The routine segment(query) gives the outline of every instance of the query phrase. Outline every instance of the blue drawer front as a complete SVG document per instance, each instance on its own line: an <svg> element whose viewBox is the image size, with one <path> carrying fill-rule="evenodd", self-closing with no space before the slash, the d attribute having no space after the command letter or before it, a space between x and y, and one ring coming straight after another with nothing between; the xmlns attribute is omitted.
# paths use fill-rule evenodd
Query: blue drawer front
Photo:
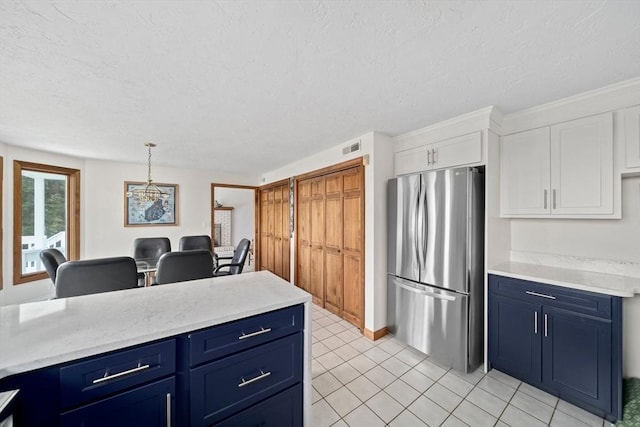
<svg viewBox="0 0 640 427"><path fill-rule="evenodd" d="M302 348L302 334L298 333L193 369L190 374L191 402L191 426L210 425L300 382L302 378L303 353Z"/></svg>
<svg viewBox="0 0 640 427"><path fill-rule="evenodd" d="M300 305L263 314L189 334L190 358L190 366L193 366L265 343L290 334L302 331L303 327L303 306Z"/></svg>
<svg viewBox="0 0 640 427"><path fill-rule="evenodd" d="M490 292L512 297L538 304L548 305L607 319L612 319L612 297L608 295L551 285L494 275L489 275Z"/></svg>
<svg viewBox="0 0 640 427"><path fill-rule="evenodd" d="M175 425L175 378L171 377L157 382L128 391L60 415L60 427L75 427L79 426L88 427L127 427L158 426ZM171 417L171 425L167 421L167 417Z"/></svg>
<svg viewBox="0 0 640 427"><path fill-rule="evenodd" d="M302 385L298 384L245 410L239 414L230 417L219 423L213 424L217 427L299 427L303 426L302 397Z"/></svg>
<svg viewBox="0 0 640 427"><path fill-rule="evenodd" d="M64 409L92 400L98 399L109 395L158 378L173 374L176 367L176 341L172 339L115 353L62 367L60 371L60 406ZM111 379L102 380L106 377Z"/></svg>

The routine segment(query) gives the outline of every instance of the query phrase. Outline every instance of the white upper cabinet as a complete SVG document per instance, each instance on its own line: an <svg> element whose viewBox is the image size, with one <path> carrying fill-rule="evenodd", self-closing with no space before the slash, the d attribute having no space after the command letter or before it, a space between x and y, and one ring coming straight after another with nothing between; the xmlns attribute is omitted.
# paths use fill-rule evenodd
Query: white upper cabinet
<svg viewBox="0 0 640 427"><path fill-rule="evenodd" d="M501 154L501 212L503 216L523 217L614 218L613 124L612 113L606 113L506 136L502 139Z"/></svg>
<svg viewBox="0 0 640 427"><path fill-rule="evenodd" d="M625 147L626 149L626 168L640 168L640 106L635 106L624 110Z"/></svg>
<svg viewBox="0 0 640 427"><path fill-rule="evenodd" d="M396 175L400 175L434 169L439 169L480 163L482 160L482 133L479 131L473 133L422 146L399 152L395 154L394 165Z"/></svg>
<svg viewBox="0 0 640 427"><path fill-rule="evenodd" d="M501 168L501 187L502 215L540 215L549 213L550 165L550 129L546 127L506 136L502 139Z"/></svg>

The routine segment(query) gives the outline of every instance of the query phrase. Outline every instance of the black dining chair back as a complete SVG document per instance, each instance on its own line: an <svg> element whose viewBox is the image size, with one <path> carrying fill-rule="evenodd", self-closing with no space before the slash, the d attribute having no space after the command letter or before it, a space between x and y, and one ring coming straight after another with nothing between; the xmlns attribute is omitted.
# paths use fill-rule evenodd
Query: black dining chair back
<svg viewBox="0 0 640 427"><path fill-rule="evenodd" d="M230 263L226 264L218 265L214 271L214 276L221 276L238 274L242 273L245 261L249 251L251 242L248 239L244 238L238 243L233 256Z"/></svg>
<svg viewBox="0 0 640 427"><path fill-rule="evenodd" d="M58 268L56 282L56 297L60 298L98 293L134 288L138 288L137 270L135 260L130 257L112 257L86 260L65 262Z"/></svg>
<svg viewBox="0 0 640 427"><path fill-rule="evenodd" d="M155 284L165 284L207 278L212 277L213 265L213 259L209 250L203 249L198 250L191 250L166 253L160 257L158 264L158 269L155 276Z"/></svg>
<svg viewBox="0 0 640 427"><path fill-rule="evenodd" d="M163 254L171 251L171 244L169 238L163 237L151 237L149 238L138 238L134 240L133 258L137 260L142 259L154 258L157 259Z"/></svg>
<svg viewBox="0 0 640 427"><path fill-rule="evenodd" d="M193 236L184 236L180 238L179 245L179 249L180 251L200 249L204 249L212 251L211 237L207 235L195 235Z"/></svg>
<svg viewBox="0 0 640 427"><path fill-rule="evenodd" d="M53 283L55 285L56 280L57 268L63 263L67 262L66 257L58 249L52 248L41 250L39 255L45 269Z"/></svg>

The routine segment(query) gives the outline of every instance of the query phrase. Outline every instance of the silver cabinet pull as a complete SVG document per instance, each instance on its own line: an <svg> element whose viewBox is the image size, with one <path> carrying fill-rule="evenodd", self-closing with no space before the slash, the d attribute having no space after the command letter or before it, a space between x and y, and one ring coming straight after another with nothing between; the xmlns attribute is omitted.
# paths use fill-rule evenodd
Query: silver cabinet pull
<svg viewBox="0 0 640 427"><path fill-rule="evenodd" d="M539 297L555 300L556 298L555 296L549 295L531 291L526 291L526 294Z"/></svg>
<svg viewBox="0 0 640 427"><path fill-rule="evenodd" d="M238 384L238 387L243 387L254 382L265 378L271 375L271 371L264 372L260 369L260 375L248 380L245 380L244 377L241 377L241 383Z"/></svg>
<svg viewBox="0 0 640 427"><path fill-rule="evenodd" d="M436 150L434 149L430 150L432 151L432 164L434 164L435 165L437 161L436 158Z"/></svg>
<svg viewBox="0 0 640 427"><path fill-rule="evenodd" d="M167 420L166 425L167 427L171 427L171 394L167 392L166 397L166 416Z"/></svg>
<svg viewBox="0 0 640 427"><path fill-rule="evenodd" d="M548 196L548 190L546 189L544 189L544 208L546 211L548 204L548 200L547 202Z"/></svg>
<svg viewBox="0 0 640 427"><path fill-rule="evenodd" d="M138 365L138 367L134 368L115 374L111 375L107 375L107 373L105 370L105 375L101 378L93 380L93 384L97 384L114 379L127 375L145 370L151 367L148 363L145 365Z"/></svg>
<svg viewBox="0 0 640 427"><path fill-rule="evenodd" d="M552 205L553 209L555 209L557 208L556 199L556 189L553 189L552 192Z"/></svg>
<svg viewBox="0 0 640 427"><path fill-rule="evenodd" d="M427 165L431 165L431 150L428 150L427 153Z"/></svg>
<svg viewBox="0 0 640 427"><path fill-rule="evenodd" d="M545 314L544 317L544 336L547 337L548 328L547 321L547 314Z"/></svg>
<svg viewBox="0 0 640 427"><path fill-rule="evenodd" d="M537 324L538 320L538 313L536 310L534 313L534 333L537 334L538 334L538 328Z"/></svg>
<svg viewBox="0 0 640 427"><path fill-rule="evenodd" d="M245 339L259 335L266 333L271 332L271 328L266 328L266 329L261 327L260 330L252 333L246 334L243 332L241 336L238 337L239 340Z"/></svg>

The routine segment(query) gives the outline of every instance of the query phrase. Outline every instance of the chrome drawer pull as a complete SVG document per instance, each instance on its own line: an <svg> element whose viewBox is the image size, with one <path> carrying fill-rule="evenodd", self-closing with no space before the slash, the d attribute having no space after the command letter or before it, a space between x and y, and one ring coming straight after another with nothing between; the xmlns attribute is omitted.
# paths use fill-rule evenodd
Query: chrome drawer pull
<svg viewBox="0 0 640 427"><path fill-rule="evenodd" d="M107 375L106 371L104 377L93 380L93 384L97 384L114 379L127 375L145 370L151 367L148 363L145 365L138 365L138 367L134 368L115 374L111 375Z"/></svg>
<svg viewBox="0 0 640 427"><path fill-rule="evenodd" d="M526 291L526 295L527 294L534 296L541 297L554 300L557 298L554 296L544 294L531 291Z"/></svg>
<svg viewBox="0 0 640 427"><path fill-rule="evenodd" d="M252 333L246 334L243 332L241 336L238 337L240 340L252 337L266 333L271 332L271 328L265 328L267 329L260 327L262 328L258 331Z"/></svg>
<svg viewBox="0 0 640 427"><path fill-rule="evenodd" d="M271 375L271 371L266 372L266 373L261 370L260 371L261 374L249 380L245 380L244 377L240 377L242 382L238 384L238 387L243 387L249 384L254 382L265 378Z"/></svg>

